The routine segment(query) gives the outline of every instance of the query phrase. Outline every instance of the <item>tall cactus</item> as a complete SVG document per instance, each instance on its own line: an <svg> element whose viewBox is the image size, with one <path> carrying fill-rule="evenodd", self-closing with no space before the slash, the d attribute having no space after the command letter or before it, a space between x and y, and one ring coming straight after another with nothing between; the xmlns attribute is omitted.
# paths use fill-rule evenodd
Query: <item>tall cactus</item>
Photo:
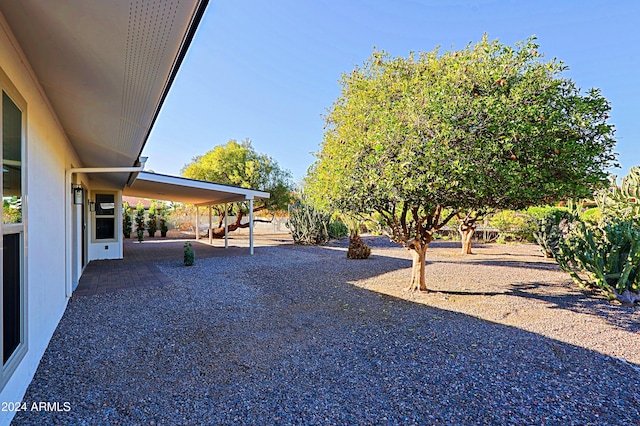
<svg viewBox="0 0 640 426"><path fill-rule="evenodd" d="M537 229L533 232L533 236L547 258L555 258L559 251L559 247L560 241L564 236L568 230L569 225L575 218L573 214L565 210L555 209L551 209L542 218L537 220Z"/></svg>
<svg viewBox="0 0 640 426"><path fill-rule="evenodd" d="M622 178L620 186L617 185L617 179L615 175L612 176L611 184L609 188L597 192L594 197L598 206L605 215L622 219L629 219L637 222L640 221L640 167L632 167L628 175Z"/></svg>

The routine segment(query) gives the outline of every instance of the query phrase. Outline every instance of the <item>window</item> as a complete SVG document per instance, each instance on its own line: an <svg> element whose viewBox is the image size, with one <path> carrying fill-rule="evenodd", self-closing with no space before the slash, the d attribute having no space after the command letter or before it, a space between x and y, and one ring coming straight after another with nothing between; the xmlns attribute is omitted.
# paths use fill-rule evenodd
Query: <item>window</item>
<svg viewBox="0 0 640 426"><path fill-rule="evenodd" d="M95 228L96 232L95 237L96 240L115 239L115 194L96 194L95 223Z"/></svg>
<svg viewBox="0 0 640 426"><path fill-rule="evenodd" d="M0 387L4 386L26 352L26 311L24 265L24 201L24 141L25 103L9 84L6 77L0 70L0 86L2 99L0 105L0 144L2 148L2 173L0 179L2 183L2 221L0 225L0 234L2 251L0 305L2 324L0 328L0 345L2 349L0 376Z"/></svg>

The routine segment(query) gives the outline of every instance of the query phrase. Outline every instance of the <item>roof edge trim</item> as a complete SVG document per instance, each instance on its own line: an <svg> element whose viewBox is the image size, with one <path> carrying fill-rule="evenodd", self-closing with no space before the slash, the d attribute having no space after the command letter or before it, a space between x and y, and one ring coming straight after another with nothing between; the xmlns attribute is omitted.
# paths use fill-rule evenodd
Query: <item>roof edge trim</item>
<svg viewBox="0 0 640 426"><path fill-rule="evenodd" d="M138 154L138 159L140 158L156 121L160 111L175 79L182 63L197 31L199 25L203 17L208 4L209 0L200 0L195 10L190 23L189 28L183 40L178 53L173 64L168 78L163 89L161 96L146 134L144 138L142 146Z"/></svg>

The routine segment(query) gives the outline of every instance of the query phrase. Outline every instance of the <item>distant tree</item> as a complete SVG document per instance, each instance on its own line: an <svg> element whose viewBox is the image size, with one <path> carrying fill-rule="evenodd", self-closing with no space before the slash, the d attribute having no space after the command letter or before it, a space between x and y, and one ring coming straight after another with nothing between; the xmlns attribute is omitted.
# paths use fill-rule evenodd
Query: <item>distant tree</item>
<svg viewBox="0 0 640 426"><path fill-rule="evenodd" d="M203 155L194 157L191 163L184 166L182 170L182 176L189 178L259 190L270 193L270 199L254 201L254 212L265 211L274 214L279 211L286 210L290 200L293 186L290 171L281 168L276 160L267 155L256 152L248 138L241 142L230 140L224 145L217 146ZM217 228L213 230L213 237L220 238L224 236L223 220L225 215L236 213L236 221L228 226L229 231L250 226L241 223L242 217L248 213L248 203L241 203L237 206L231 206L232 211L225 211L223 206L216 206L216 211L219 216L219 222Z"/></svg>
<svg viewBox="0 0 640 426"><path fill-rule="evenodd" d="M390 238L411 250L414 256L411 289L425 291L425 254L434 233L457 215L467 223L462 234L472 233L478 217L490 208L520 209L532 205L551 203L563 197L586 195L607 180L605 170L615 163L613 127L606 122L610 106L597 89L583 95L573 82L560 74L567 68L557 60L542 62L534 37L510 47L487 39L486 35L481 41L458 51L411 54L408 58L395 58L376 50L365 64L342 76L342 93L326 116L326 130L317 162L310 169L305 189L313 199L322 199L341 211L379 214Z"/></svg>

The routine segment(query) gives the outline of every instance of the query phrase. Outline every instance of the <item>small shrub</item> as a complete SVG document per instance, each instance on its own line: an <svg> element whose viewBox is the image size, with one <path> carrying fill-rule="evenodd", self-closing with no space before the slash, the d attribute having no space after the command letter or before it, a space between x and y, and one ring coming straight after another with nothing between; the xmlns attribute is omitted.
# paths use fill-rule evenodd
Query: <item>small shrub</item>
<svg viewBox="0 0 640 426"><path fill-rule="evenodd" d="M330 223L328 230L330 238L335 239L341 238L347 236L349 233L348 227L342 222L338 220L335 220Z"/></svg>
<svg viewBox="0 0 640 426"><path fill-rule="evenodd" d="M194 265L195 261L195 254L192 248L192 244L189 242L185 242L184 247L184 253L183 262L185 266L190 266Z"/></svg>
<svg viewBox="0 0 640 426"><path fill-rule="evenodd" d="M360 236L356 234L351 234L350 239L349 247L347 253L347 258L352 259L368 259L371 253L371 248L367 244L363 242Z"/></svg>
<svg viewBox="0 0 640 426"><path fill-rule="evenodd" d="M499 235L498 236L496 242L503 243L510 241L521 241L525 239L525 236L523 231L526 221L526 215L510 210L502 210L492 216L489 220L489 226L498 230Z"/></svg>

